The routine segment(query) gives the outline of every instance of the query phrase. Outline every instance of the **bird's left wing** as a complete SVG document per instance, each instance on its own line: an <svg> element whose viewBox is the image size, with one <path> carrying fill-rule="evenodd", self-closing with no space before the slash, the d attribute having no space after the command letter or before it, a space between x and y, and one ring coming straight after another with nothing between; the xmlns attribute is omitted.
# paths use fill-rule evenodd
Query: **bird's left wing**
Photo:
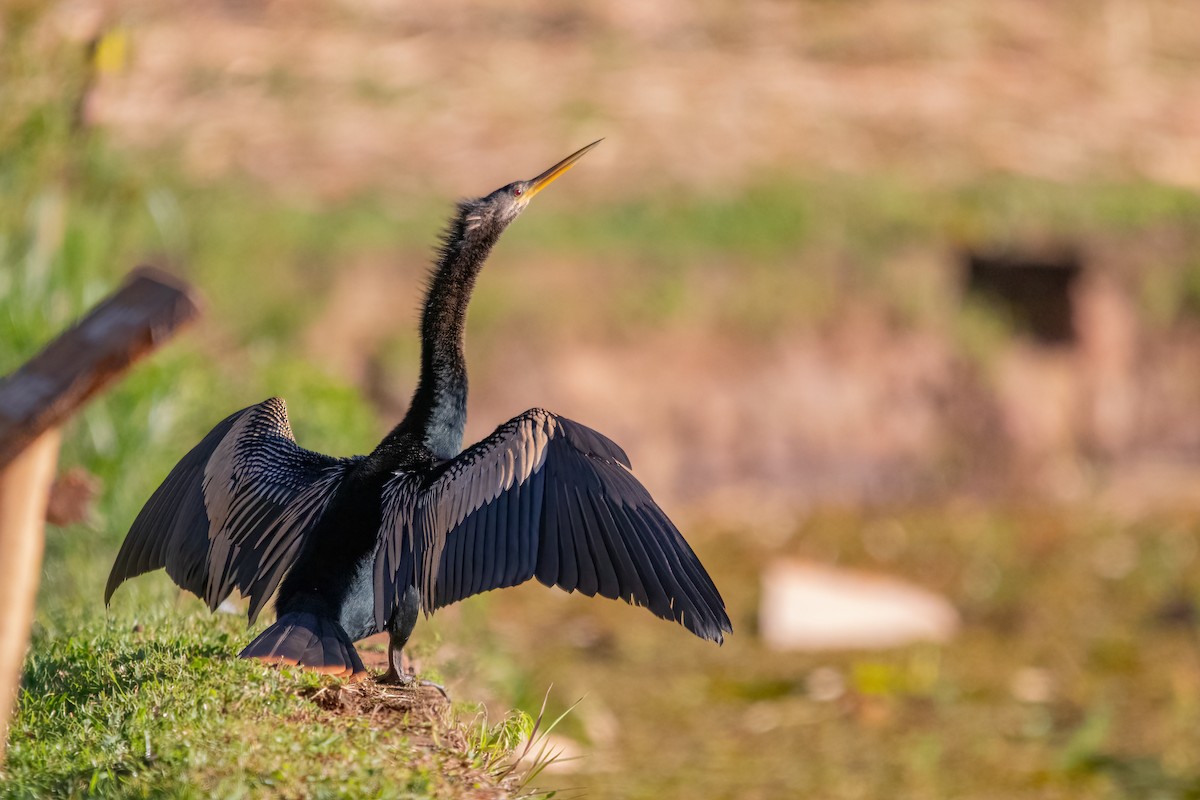
<svg viewBox="0 0 1200 800"><path fill-rule="evenodd" d="M376 561L377 623L384 625L407 585L417 586L427 612L481 592L519 584L536 577L544 584L592 596L596 594L644 606L659 617L676 620L700 637L720 642L731 626L718 590L686 541L630 471L628 458L617 445L592 429L541 409L533 409L500 426L494 433L445 464L432 478L421 482L407 472L397 475L385 493L385 518Z"/></svg>
<svg viewBox="0 0 1200 800"><path fill-rule="evenodd" d="M334 458L300 448L294 440L283 399L273 398L233 414L219 424L181 460L147 502L133 524L113 565L106 590L105 603L123 580L163 566L174 581L215 608L236 588L251 599L249 615L253 622L296 557L305 535L321 516L352 460Z"/></svg>

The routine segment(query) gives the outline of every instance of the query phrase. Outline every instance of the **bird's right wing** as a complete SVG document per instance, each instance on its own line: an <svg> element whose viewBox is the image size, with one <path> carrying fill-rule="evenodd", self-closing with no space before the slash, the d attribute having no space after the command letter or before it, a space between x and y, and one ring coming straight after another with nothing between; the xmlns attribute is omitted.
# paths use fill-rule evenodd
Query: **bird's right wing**
<svg viewBox="0 0 1200 800"><path fill-rule="evenodd" d="M591 596L596 594L644 606L659 617L676 620L700 637L720 642L731 626L720 595L703 566L674 525L630 472L627 456L616 444L594 430L541 409L533 409L500 426L494 433L447 463L433 479L420 483L412 474L398 473L385 496L384 526L376 559L376 621L383 625L408 585L417 587L427 612L481 592L518 584L535 577L545 584Z"/></svg>
<svg viewBox="0 0 1200 800"><path fill-rule="evenodd" d="M334 458L302 449L296 444L282 399L273 398L227 417L181 460L147 502L132 525L110 573L105 596L106 604L122 581L163 566L177 584L197 595L214 609L236 588L251 599L249 617L253 621L297 556L305 534L319 520L352 460Z"/></svg>

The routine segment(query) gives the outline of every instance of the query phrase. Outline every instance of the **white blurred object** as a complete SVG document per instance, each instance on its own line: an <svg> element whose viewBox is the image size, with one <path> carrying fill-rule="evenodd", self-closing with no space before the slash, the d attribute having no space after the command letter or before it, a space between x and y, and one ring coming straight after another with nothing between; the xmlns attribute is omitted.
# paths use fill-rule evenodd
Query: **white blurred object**
<svg viewBox="0 0 1200 800"><path fill-rule="evenodd" d="M780 650L880 649L899 646L917 641L946 641L958 631L959 614L944 598L921 588L888 576L845 570L811 563L783 560L769 565L764 571L759 619L761 635L770 648Z"/></svg>
<svg viewBox="0 0 1200 800"><path fill-rule="evenodd" d="M831 702L838 699L845 693L846 685L844 677L835 667L823 666L815 669L808 676L805 682L807 694L813 700L819 702Z"/></svg>
<svg viewBox="0 0 1200 800"><path fill-rule="evenodd" d="M231 598L226 598L216 609L217 613L220 613L236 615L243 613L243 609Z"/></svg>

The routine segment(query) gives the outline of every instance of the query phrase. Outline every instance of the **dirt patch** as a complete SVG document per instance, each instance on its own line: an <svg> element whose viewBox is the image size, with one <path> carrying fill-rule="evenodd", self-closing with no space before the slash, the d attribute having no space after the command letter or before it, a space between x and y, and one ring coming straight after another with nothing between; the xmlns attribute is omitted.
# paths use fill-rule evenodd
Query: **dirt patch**
<svg viewBox="0 0 1200 800"><path fill-rule="evenodd" d="M405 725L418 729L423 727L446 726L450 712L450 703L437 688L424 686L401 687L386 685L370 679L355 683L333 683L313 689L305 689L300 694L326 711L345 716L367 717L382 722L399 718ZM465 749L466 741L460 731L449 731L459 736L443 743L457 750Z"/></svg>
<svg viewBox="0 0 1200 800"><path fill-rule="evenodd" d="M400 687L385 685L370 679L356 683L330 683L317 688L303 690L299 693L328 714L344 718L363 719L374 728L402 732L414 749L436 763L442 774L471 789L461 796L481 800L497 800L511 796L517 779L506 775L498 780L490 771L486 756L471 757L467 729L454 714L449 700L436 688L429 686Z"/></svg>

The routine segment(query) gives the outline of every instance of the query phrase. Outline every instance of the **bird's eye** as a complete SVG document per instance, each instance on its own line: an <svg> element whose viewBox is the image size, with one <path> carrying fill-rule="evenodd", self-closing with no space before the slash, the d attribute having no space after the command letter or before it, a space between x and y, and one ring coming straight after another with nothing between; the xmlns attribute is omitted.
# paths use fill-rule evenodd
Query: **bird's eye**
<svg viewBox="0 0 1200 800"><path fill-rule="evenodd" d="M523 192L522 188L518 186L512 188L513 195L517 197L522 196Z"/></svg>

